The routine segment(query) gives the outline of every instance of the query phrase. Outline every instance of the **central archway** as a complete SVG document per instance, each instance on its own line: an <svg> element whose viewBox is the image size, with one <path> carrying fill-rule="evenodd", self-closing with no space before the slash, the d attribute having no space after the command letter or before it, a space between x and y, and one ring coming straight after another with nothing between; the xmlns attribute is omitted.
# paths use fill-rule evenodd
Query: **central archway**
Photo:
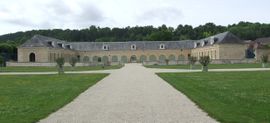
<svg viewBox="0 0 270 123"><path fill-rule="evenodd" d="M30 63L31 62L35 62L36 61L35 56L35 54L34 53L30 53L29 58Z"/></svg>
<svg viewBox="0 0 270 123"><path fill-rule="evenodd" d="M134 55L133 54L130 58L130 62L132 63L136 63L137 61L137 57Z"/></svg>

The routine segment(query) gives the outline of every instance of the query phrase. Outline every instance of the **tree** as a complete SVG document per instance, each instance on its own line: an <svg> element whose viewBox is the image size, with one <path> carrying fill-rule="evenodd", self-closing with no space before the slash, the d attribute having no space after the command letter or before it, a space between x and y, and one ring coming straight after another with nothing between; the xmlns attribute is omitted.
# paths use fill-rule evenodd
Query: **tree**
<svg viewBox="0 0 270 123"><path fill-rule="evenodd" d="M202 71L204 72L208 72L208 65L211 61L209 56L204 56L200 57L200 60L199 61L202 66Z"/></svg>
<svg viewBox="0 0 270 123"><path fill-rule="evenodd" d="M4 66L4 59L0 54L0 68Z"/></svg>
<svg viewBox="0 0 270 123"><path fill-rule="evenodd" d="M194 69L194 65L197 61L197 57L191 56L189 57L188 57L190 68L190 69Z"/></svg>
<svg viewBox="0 0 270 123"><path fill-rule="evenodd" d="M265 65L267 65L268 61L268 55L265 54L261 56L262 67L264 68L268 66Z"/></svg>
<svg viewBox="0 0 270 123"><path fill-rule="evenodd" d="M64 71L63 66L65 62L64 58L60 57L61 58L57 58L56 61L58 69L58 73L60 74L64 74Z"/></svg>
<svg viewBox="0 0 270 123"><path fill-rule="evenodd" d="M70 58L69 62L73 69L74 69L75 66L78 61L79 60L75 57L71 57L71 60Z"/></svg>

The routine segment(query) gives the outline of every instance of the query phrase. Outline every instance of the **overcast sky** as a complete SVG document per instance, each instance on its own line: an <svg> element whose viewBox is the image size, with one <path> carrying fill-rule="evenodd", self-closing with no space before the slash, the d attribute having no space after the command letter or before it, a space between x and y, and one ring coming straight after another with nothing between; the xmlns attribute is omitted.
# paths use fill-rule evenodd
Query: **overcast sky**
<svg viewBox="0 0 270 123"><path fill-rule="evenodd" d="M0 0L0 35L13 32L37 29L53 29L55 28L68 29L66 28L75 29L87 28L91 25L114 27L139 26L149 25L158 26L164 24L175 27L180 24L187 24L197 26L209 22L213 22L219 25L226 25L236 23L240 21L245 21L266 23L270 23L270 18L269 14L270 10L270 0Z"/></svg>

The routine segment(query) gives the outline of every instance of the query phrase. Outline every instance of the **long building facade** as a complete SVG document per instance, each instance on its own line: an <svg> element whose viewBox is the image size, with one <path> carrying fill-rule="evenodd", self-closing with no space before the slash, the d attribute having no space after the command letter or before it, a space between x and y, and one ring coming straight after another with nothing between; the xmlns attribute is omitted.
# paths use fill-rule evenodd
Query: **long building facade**
<svg viewBox="0 0 270 123"><path fill-rule="evenodd" d="M28 63L32 62L41 63L50 63L55 62L56 59L62 57L68 62L71 57L75 57L82 63L118 63L141 62L159 62L159 63L167 61L173 62L182 61L187 61L189 56L194 56L198 58L202 56L210 56L211 59L245 59L246 57L247 44L245 42L229 32L226 32L203 39L199 40L169 41L139 41L117 42L69 42L49 37L38 35L33 36L33 37L20 46L18 48L18 63Z"/></svg>

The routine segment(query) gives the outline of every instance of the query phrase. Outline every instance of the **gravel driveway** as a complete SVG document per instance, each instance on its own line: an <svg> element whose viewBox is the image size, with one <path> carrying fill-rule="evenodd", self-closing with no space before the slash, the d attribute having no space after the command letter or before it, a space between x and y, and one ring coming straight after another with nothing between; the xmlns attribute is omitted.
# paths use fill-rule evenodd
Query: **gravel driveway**
<svg viewBox="0 0 270 123"><path fill-rule="evenodd" d="M114 71L108 76L84 92L73 101L54 113L53 113L48 117L40 121L40 123L214 123L216 121L210 117L185 96L171 86L166 82L157 76L152 70L145 68L139 64L126 64L123 68Z"/></svg>

